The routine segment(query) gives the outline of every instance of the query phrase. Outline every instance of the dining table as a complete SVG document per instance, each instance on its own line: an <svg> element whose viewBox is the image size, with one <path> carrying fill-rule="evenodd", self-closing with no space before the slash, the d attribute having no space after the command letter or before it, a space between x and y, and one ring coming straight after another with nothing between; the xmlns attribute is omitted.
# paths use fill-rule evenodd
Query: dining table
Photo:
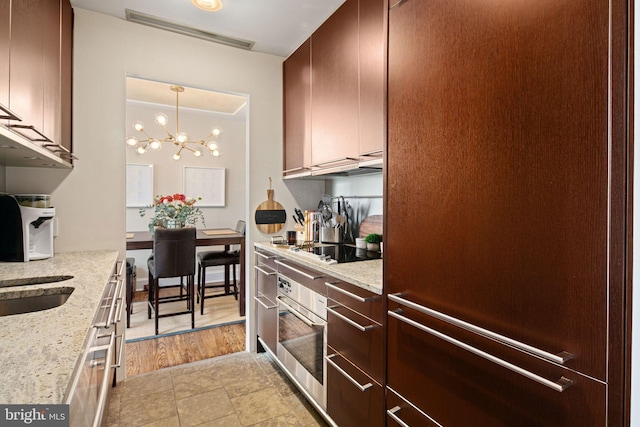
<svg viewBox="0 0 640 427"><path fill-rule="evenodd" d="M225 228L217 229L196 229L196 246L224 246L227 251L231 245L240 245L239 255L240 263L240 274L238 286L238 294L239 310L240 316L245 316L245 282L246 278L245 265L245 235L234 230ZM126 233L126 250L133 250L153 249L153 236L151 232L147 231L134 231Z"/></svg>

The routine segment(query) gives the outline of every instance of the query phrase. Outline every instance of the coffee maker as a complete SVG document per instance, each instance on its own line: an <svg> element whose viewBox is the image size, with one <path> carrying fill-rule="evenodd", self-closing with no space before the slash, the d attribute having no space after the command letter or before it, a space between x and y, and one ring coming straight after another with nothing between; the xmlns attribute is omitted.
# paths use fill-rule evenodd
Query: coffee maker
<svg viewBox="0 0 640 427"><path fill-rule="evenodd" d="M14 196L1 193L0 198L0 245L0 261L22 262L45 259L53 257L53 220L55 216L55 207L33 207L20 204Z"/></svg>

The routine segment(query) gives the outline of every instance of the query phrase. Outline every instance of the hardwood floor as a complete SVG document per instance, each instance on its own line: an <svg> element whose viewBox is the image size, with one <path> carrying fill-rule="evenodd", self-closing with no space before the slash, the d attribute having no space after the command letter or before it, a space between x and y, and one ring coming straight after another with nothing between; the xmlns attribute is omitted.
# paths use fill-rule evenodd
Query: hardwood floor
<svg viewBox="0 0 640 427"><path fill-rule="evenodd" d="M245 350L246 331L244 323L209 328L194 332L190 332L153 339L139 341L125 344L126 360L126 375L130 376L174 366L233 353Z"/></svg>

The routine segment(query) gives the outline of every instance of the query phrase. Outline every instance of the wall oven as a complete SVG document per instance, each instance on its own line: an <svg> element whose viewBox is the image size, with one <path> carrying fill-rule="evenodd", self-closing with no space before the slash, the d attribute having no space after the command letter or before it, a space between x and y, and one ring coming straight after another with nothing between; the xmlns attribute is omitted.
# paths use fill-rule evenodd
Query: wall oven
<svg viewBox="0 0 640 427"><path fill-rule="evenodd" d="M326 297L282 275L278 275L278 331L277 358L306 391L311 395L322 408L326 410L326 363L325 358L327 354L326 345L327 340L326 321Z"/></svg>

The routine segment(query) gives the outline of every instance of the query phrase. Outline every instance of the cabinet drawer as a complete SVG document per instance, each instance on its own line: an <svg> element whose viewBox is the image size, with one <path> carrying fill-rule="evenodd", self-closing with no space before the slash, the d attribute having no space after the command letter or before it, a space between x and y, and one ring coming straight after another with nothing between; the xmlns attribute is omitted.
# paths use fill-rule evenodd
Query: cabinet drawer
<svg viewBox="0 0 640 427"><path fill-rule="evenodd" d="M329 299L327 299L327 343L379 383L383 385L384 368L383 329L381 325Z"/></svg>
<svg viewBox="0 0 640 427"><path fill-rule="evenodd" d="M384 314L383 309L383 299L382 295L378 295L354 285L346 282L337 280L331 281L327 280L326 284L327 288L327 296L333 300L381 324L383 323Z"/></svg>
<svg viewBox="0 0 640 427"><path fill-rule="evenodd" d="M359 427L363 426L374 427L384 427L384 388L350 363L329 346L327 352L327 412L339 427Z"/></svg>
<svg viewBox="0 0 640 427"><path fill-rule="evenodd" d="M606 425L606 385L558 365L523 353L488 339L430 320L425 316L409 308L397 309L391 302L388 320L387 385L442 425L460 426L465 425L517 426L571 426ZM572 382L567 388L567 380Z"/></svg>
<svg viewBox="0 0 640 427"><path fill-rule="evenodd" d="M279 259L275 261L279 273L300 284L307 287L324 296L327 296L325 281L331 280L325 274L304 266L298 264L289 260Z"/></svg>
<svg viewBox="0 0 640 427"><path fill-rule="evenodd" d="M278 316L277 304L270 299L259 293L255 298L256 302L257 332L258 336L261 340L274 355L276 354L277 342L277 314Z"/></svg>
<svg viewBox="0 0 640 427"><path fill-rule="evenodd" d="M277 287L277 271L265 265L255 265L256 275L256 282L257 292L267 297L272 301L276 301Z"/></svg>

